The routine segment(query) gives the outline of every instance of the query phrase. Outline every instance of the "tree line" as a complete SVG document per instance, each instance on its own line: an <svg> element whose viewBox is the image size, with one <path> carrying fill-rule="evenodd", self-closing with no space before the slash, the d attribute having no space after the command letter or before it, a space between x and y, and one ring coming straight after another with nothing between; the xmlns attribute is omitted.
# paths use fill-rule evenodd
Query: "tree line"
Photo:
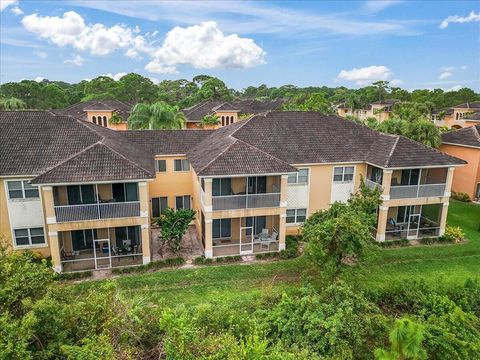
<svg viewBox="0 0 480 360"><path fill-rule="evenodd" d="M134 104L162 102L181 108L192 106L204 100L215 99L228 101L237 98L244 98L264 100L283 99L288 100L285 110L300 110L319 111L327 113L332 112L335 104L344 103L353 108L362 108L375 101L390 99L397 99L405 102L428 103L435 109L441 109L465 102L480 100L480 95L467 87L454 91L420 89L412 91L390 86L387 81L379 81L360 89L349 89L345 87L299 87L292 85L285 85L278 87L269 87L264 84L257 86L250 86L239 91L228 87L221 79L206 75L198 75L192 79L164 80L157 84L153 83L150 79L138 74L130 73L117 80L107 76L101 76L74 84L58 81L44 80L40 82L29 80L23 80L19 82L10 82L0 85L0 105L5 109L13 108L42 109L56 109L63 108L79 102L97 99L116 99ZM12 104L12 99L17 99L24 104Z"/></svg>

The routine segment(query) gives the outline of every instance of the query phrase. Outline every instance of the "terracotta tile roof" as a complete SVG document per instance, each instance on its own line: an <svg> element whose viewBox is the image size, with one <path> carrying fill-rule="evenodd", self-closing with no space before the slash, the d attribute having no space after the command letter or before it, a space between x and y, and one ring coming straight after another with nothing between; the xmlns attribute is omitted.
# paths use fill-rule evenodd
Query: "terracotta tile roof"
<svg viewBox="0 0 480 360"><path fill-rule="evenodd" d="M81 120L87 120L87 110L114 111L125 121L127 120L133 107L133 105L129 103L116 100L92 100L78 103L64 109L57 109L52 111L58 114L71 116Z"/></svg>
<svg viewBox="0 0 480 360"><path fill-rule="evenodd" d="M452 131L442 134L443 143L453 144L476 147L480 148L480 125L476 125Z"/></svg>
<svg viewBox="0 0 480 360"><path fill-rule="evenodd" d="M480 102L467 102L457 105L456 105L451 108L459 108L476 109L480 109Z"/></svg>

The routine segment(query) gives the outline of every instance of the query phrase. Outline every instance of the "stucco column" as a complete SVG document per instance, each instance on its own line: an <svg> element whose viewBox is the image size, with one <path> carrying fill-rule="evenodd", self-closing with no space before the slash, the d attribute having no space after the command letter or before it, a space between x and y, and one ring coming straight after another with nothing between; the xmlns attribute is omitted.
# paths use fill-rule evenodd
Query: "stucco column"
<svg viewBox="0 0 480 360"><path fill-rule="evenodd" d="M449 204L448 202L441 204L443 205L441 211L440 220L439 227L440 225L439 236L443 236L445 233L446 224L447 220L448 210Z"/></svg>
<svg viewBox="0 0 480 360"><path fill-rule="evenodd" d="M281 174L280 194L280 207L286 208L287 207L288 189L288 175L286 174L282 175Z"/></svg>
<svg viewBox="0 0 480 360"><path fill-rule="evenodd" d="M211 178L205 178L204 181L204 201L203 205L206 212L211 212L212 210L212 187L213 179Z"/></svg>
<svg viewBox="0 0 480 360"><path fill-rule="evenodd" d="M149 206L150 205L149 198L147 182L143 181L138 183L139 198L140 204L140 216L145 218L149 218L150 211Z"/></svg>
<svg viewBox="0 0 480 360"><path fill-rule="evenodd" d="M376 239L377 241L381 242L385 241L385 234L387 222L388 208L387 206L380 206L379 209Z"/></svg>
<svg viewBox="0 0 480 360"><path fill-rule="evenodd" d="M390 198L390 191L392 176L393 171L391 170L383 170L382 181L382 185L383 191L382 196L381 196L383 200L389 200Z"/></svg>
<svg viewBox="0 0 480 360"><path fill-rule="evenodd" d="M451 193L451 189L452 185L454 172L455 168L453 167L449 167L447 172L445 188L445 192L444 196L449 197L450 197Z"/></svg>
<svg viewBox="0 0 480 360"><path fill-rule="evenodd" d="M141 227L141 236L142 248L143 260L143 264L147 264L151 261L150 240L150 229L149 224L142 224Z"/></svg>
<svg viewBox="0 0 480 360"><path fill-rule="evenodd" d="M45 220L47 224L54 224L57 222L56 219L54 204L53 190L53 186L42 186L41 188L43 205L44 207L44 215L46 220Z"/></svg>
<svg viewBox="0 0 480 360"><path fill-rule="evenodd" d="M279 227L278 232L279 232L278 236L279 242L279 249L280 251L285 249L286 247L286 209L284 208L279 216Z"/></svg>
<svg viewBox="0 0 480 360"><path fill-rule="evenodd" d="M58 232L54 231L50 231L52 232L48 232L48 240L50 248L51 255L53 268L55 272L59 273L62 272L61 256L59 243Z"/></svg>
<svg viewBox="0 0 480 360"><path fill-rule="evenodd" d="M212 219L208 218L210 219L205 218L205 257L207 258L211 258L213 257L212 238Z"/></svg>

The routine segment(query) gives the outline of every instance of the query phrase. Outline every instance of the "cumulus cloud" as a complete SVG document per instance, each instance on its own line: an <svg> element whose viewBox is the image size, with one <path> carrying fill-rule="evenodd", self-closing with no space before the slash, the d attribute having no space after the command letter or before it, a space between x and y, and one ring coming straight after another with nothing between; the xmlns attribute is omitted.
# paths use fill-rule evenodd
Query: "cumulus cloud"
<svg viewBox="0 0 480 360"><path fill-rule="evenodd" d="M441 80L446 79L452 76L453 74L452 72L448 71L445 71L441 72L438 78L439 79Z"/></svg>
<svg viewBox="0 0 480 360"><path fill-rule="evenodd" d="M35 78L34 81L38 82L42 82L44 79L45 78L39 76Z"/></svg>
<svg viewBox="0 0 480 360"><path fill-rule="evenodd" d="M17 0L1 0L0 3L0 12L4 10L8 7L17 3L19 1Z"/></svg>
<svg viewBox="0 0 480 360"><path fill-rule="evenodd" d="M457 91L463 88L463 86L461 85L456 85L450 88L445 90L446 92L453 91Z"/></svg>
<svg viewBox="0 0 480 360"><path fill-rule="evenodd" d="M387 81L392 77L393 73L388 67L384 66L375 66L371 66L360 68L354 68L350 70L343 70L338 74L337 79L355 82L358 85L367 85L373 82L381 80ZM396 79L397 84L401 80Z"/></svg>
<svg viewBox="0 0 480 360"><path fill-rule="evenodd" d="M398 86L404 83L404 81L399 79L394 79L390 81L390 85L394 86Z"/></svg>
<svg viewBox="0 0 480 360"><path fill-rule="evenodd" d="M125 72L120 72L118 73L117 73L113 75L112 73L104 74L101 76L106 76L111 78L115 80L116 81L120 80L123 76L127 75L127 73Z"/></svg>
<svg viewBox="0 0 480 360"><path fill-rule="evenodd" d="M476 12L472 10L470 14L467 16L460 16L456 15L452 16L449 16L445 19L444 19L440 25L440 29L444 29L448 27L450 23L460 23L479 22L480 20L480 12L478 13L474 13Z"/></svg>
<svg viewBox="0 0 480 360"><path fill-rule="evenodd" d="M73 58L65 60L64 63L68 63L73 64L77 66L82 66L85 61L85 59L79 55L77 54L73 56Z"/></svg>
<svg viewBox="0 0 480 360"><path fill-rule="evenodd" d="M73 11L65 12L62 17L52 16L42 16L35 14L28 15L22 19L22 23L27 30L49 40L60 47L70 46L83 51L88 51L92 54L97 55L107 55L118 49L128 49L138 47L143 50L142 46L145 42L142 36L133 34L138 30L129 28L123 25L115 25L110 27L100 24L87 25L82 17L77 13Z"/></svg>
<svg viewBox="0 0 480 360"><path fill-rule="evenodd" d="M10 12L17 16L22 15L24 13L23 10L21 10L18 6L14 6L16 7L11 8Z"/></svg>
<svg viewBox="0 0 480 360"><path fill-rule="evenodd" d="M217 26L216 22L211 21L184 28L180 27L176 27L167 33L164 41L161 47L154 51L152 61L148 63L145 69L151 72L158 73L172 73L176 71L176 66L182 64L189 64L196 68L202 69L225 68L248 68L264 63L265 51L255 43L252 39L239 37L237 34L225 35Z"/></svg>

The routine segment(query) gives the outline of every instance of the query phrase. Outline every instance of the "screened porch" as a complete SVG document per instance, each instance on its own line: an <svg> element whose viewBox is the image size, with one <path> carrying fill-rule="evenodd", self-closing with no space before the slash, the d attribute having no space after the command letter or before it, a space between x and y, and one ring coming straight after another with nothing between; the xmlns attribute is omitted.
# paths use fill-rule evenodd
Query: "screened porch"
<svg viewBox="0 0 480 360"><path fill-rule="evenodd" d="M89 229L60 232L59 234L60 254L63 272L105 269L124 266L140 265L143 261L141 234L140 225L124 227Z"/></svg>

